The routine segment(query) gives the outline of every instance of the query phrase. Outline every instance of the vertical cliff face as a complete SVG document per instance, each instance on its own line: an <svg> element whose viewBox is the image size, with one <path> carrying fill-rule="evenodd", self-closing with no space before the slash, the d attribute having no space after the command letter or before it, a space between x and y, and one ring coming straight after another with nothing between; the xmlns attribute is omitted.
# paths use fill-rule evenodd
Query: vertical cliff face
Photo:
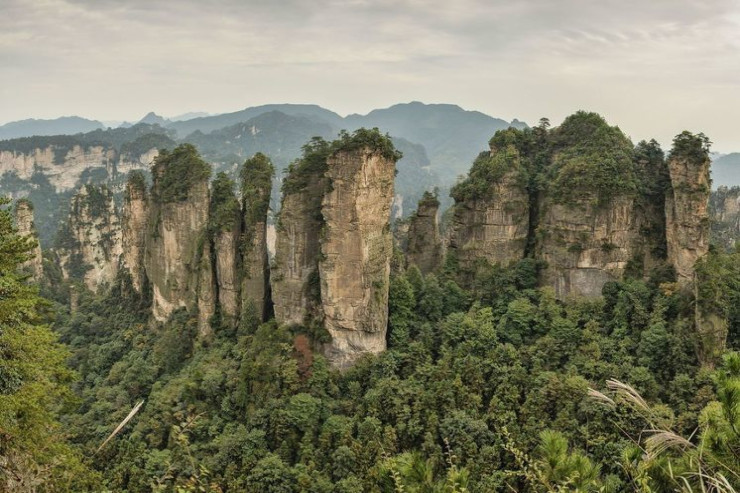
<svg viewBox="0 0 740 493"><path fill-rule="evenodd" d="M242 311L250 310L258 320L265 320L269 314L271 302L270 283L270 275L267 234L267 221L274 169L269 159L259 152L252 158L246 161L241 173L242 217L243 232L241 237L242 271L241 297Z"/></svg>
<svg viewBox="0 0 740 493"><path fill-rule="evenodd" d="M239 244L241 228L240 205L234 193L235 183L224 173L219 173L212 186L209 228L213 245L218 298L218 303L225 322L230 325L234 324L239 314L240 299L239 258Z"/></svg>
<svg viewBox="0 0 740 493"><path fill-rule="evenodd" d="M607 281L621 279L635 249L634 202L638 192L638 183L634 167L632 142L616 127L611 127L597 114L580 112L566 118L562 125L551 132L551 160L547 171L548 179L541 202L537 238L537 255L548 264L543 276L544 284L553 286L559 297L574 294L585 296L600 296L602 288Z"/></svg>
<svg viewBox="0 0 740 493"><path fill-rule="evenodd" d="M393 192L396 159L368 147L362 147L357 149L337 151L328 158L326 175L329 180L329 191L322 200L322 212L325 222L324 238L321 244L322 257L319 265L322 307L325 317L325 326L333 339L327 351L327 357L335 366L346 367L364 353L377 353L385 350L388 309L388 298L392 236L389 223Z"/></svg>
<svg viewBox="0 0 740 493"><path fill-rule="evenodd" d="M701 135L697 137L685 131L674 139L674 146L668 158L668 167L671 185L666 195L665 205L666 209L666 232L668 260L674 266L679 284L686 285L693 280L695 262L709 251L709 222L708 207L710 188L708 144Z"/></svg>
<svg viewBox="0 0 740 493"><path fill-rule="evenodd" d="M440 237L438 217L439 201L435 195L426 191L418 205L416 213L411 216L408 229L407 261L409 265L416 265L424 275L431 272L440 266L442 261L442 242Z"/></svg>
<svg viewBox="0 0 740 493"><path fill-rule="evenodd" d="M200 337L209 337L212 333L211 319L215 313L217 300L217 289L216 278L213 266L213 248L210 241L203 241L198 252L196 252L196 257L195 265L197 269L197 274L195 277L195 292L197 301L198 319L198 332ZM188 300L184 300L184 306L188 306Z"/></svg>
<svg viewBox="0 0 740 493"><path fill-rule="evenodd" d="M146 275L144 266L148 211L148 196L146 183L143 174L139 172L132 172L127 183L124 195L124 203L122 213L122 249L123 253L122 262L123 266L130 273L133 289L139 294L143 294L146 284Z"/></svg>
<svg viewBox="0 0 740 493"><path fill-rule="evenodd" d="M735 247L740 236L740 187L735 187L729 188L725 186L721 186L715 191L711 193L709 207L709 213L711 221L711 243L715 244L729 251Z"/></svg>
<svg viewBox="0 0 740 493"><path fill-rule="evenodd" d="M542 240L539 257L549 265L544 274L544 282L554 288L557 296L561 297L571 294L586 296L600 296L603 285L608 281L621 279L631 257L634 245L634 203L632 197L615 197L605 204L599 204L598 198L580 193L578 199L567 205L552 203L547 204L540 222Z"/></svg>
<svg viewBox="0 0 740 493"><path fill-rule="evenodd" d="M122 237L119 217L114 204L112 192L105 186L97 187L85 184L71 200L69 220L61 236L63 242L60 249L60 259L63 275L67 278L81 279L89 290L97 292L104 286L110 286L116 277L122 252Z"/></svg>
<svg viewBox="0 0 740 493"><path fill-rule="evenodd" d="M209 250L207 229L209 212L209 188L210 166L201 160L193 146L186 144L159 155L152 170L153 183L146 244L145 267L153 292L153 315L158 321L166 320L173 311L181 307L192 309L196 307L198 296L198 276L201 257Z"/></svg>
<svg viewBox="0 0 740 493"><path fill-rule="evenodd" d="M490 152L483 152L475 161L467 179L454 188L452 194L455 201L452 231L449 247L451 253L456 259L463 277L472 277L478 261L484 260L493 265L499 263L503 265L524 258L529 228L529 197L526 186L526 180L520 153L516 146L507 139L514 131L509 130L496 135L502 139L496 143L492 140Z"/></svg>
<svg viewBox="0 0 740 493"><path fill-rule="evenodd" d="M640 185L639 193L635 200L634 219L635 232L634 251L629 274L635 277L648 277L656 267L665 263L667 254L666 233L665 198L666 192L670 185L670 179L663 151L655 140L639 142L634 151L634 157L635 169Z"/></svg>
<svg viewBox="0 0 740 493"><path fill-rule="evenodd" d="M15 224L19 234L22 236L30 238L35 242L34 249L30 252L31 258L25 262L20 266L22 271L29 274L34 282L39 282L43 275L43 264L41 247L38 241L38 234L34 225L33 205L27 200L21 199L16 202L14 210L14 216Z"/></svg>
<svg viewBox="0 0 740 493"><path fill-rule="evenodd" d="M292 165L283 185L283 201L277 228L276 251L271 280L276 321L283 324L297 324L315 328L323 327L332 338L324 347L325 354L334 367L345 368L363 354L380 352L385 348L392 235L390 229L390 215L394 192L395 163L399 157L390 140L375 130L360 129L351 135L343 133L338 140L330 144L317 138L304 148L304 157Z"/></svg>
<svg viewBox="0 0 740 493"><path fill-rule="evenodd" d="M323 196L327 187L327 180L324 176L328 151L328 144L324 142L314 142L312 146L306 149L303 158L291 166L290 171L283 184L283 193L282 204L276 228L276 248L274 261L271 271L272 296L276 321L281 324L305 324L311 319L321 319L320 304L318 262L321 251L319 240L324 221L321 211Z"/></svg>

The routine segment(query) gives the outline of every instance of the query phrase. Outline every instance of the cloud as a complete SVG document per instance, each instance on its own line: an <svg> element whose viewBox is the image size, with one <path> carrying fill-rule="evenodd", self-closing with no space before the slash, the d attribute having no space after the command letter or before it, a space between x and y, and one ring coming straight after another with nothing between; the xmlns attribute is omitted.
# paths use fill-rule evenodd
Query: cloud
<svg viewBox="0 0 740 493"><path fill-rule="evenodd" d="M740 117L740 104L734 94L740 80L740 12L734 0L557 0L392 0L171 1L131 0L4 0L0 6L0 17L11 19L0 33L0 59L7 82L0 89L0 120L79 113L100 118L135 118L151 109L170 114L191 110L226 111L266 102L315 102L347 114L411 99L455 103L503 117L534 120L546 114L556 121L578 108L595 109L639 138L658 135L665 141L676 130L695 125L720 137L713 140L740 148L740 139L727 129Z"/></svg>

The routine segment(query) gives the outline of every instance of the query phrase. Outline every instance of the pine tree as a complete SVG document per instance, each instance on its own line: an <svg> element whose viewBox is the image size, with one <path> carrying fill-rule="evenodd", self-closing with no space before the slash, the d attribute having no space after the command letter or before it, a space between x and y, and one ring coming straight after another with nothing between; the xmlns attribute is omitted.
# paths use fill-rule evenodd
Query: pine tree
<svg viewBox="0 0 740 493"><path fill-rule="evenodd" d="M56 340L55 336L43 319L47 306L35 287L27 282L27 277L19 271L20 265L31 257L29 253L35 245L35 239L20 237L13 224L11 215L5 206L11 201L0 197L0 491L64 491L77 490L94 479L82 464L79 456L65 441L62 429L56 419L56 414L72 396L69 386L73 374L66 366L67 352Z"/></svg>

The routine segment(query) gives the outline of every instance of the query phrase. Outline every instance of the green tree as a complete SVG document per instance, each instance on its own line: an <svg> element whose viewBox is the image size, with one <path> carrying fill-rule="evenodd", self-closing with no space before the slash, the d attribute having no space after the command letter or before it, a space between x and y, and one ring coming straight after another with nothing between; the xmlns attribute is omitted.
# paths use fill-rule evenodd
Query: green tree
<svg viewBox="0 0 740 493"><path fill-rule="evenodd" d="M5 207L10 200L0 198L0 489L7 491L20 491L86 489L94 478L82 463L80 455L66 442L64 431L57 420L58 413L63 406L71 402L70 383L74 375L66 366L65 361L69 354L58 342L43 318L48 306L38 295L37 288L28 284L18 270L20 265L28 259L35 240L19 236L12 223L11 215Z"/></svg>

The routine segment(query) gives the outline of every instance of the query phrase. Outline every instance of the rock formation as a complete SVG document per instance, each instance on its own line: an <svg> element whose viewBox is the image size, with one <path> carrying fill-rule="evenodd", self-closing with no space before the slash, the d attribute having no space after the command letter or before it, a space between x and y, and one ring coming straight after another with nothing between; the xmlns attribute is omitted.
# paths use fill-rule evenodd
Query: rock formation
<svg viewBox="0 0 740 493"><path fill-rule="evenodd" d="M210 251L207 241L207 230L209 215L209 188L210 166L200 159L193 145L183 144L172 151L159 155L152 170L153 183L148 221L148 231L146 243L145 269L153 291L153 316L160 321L164 321L177 309L182 307L192 310L197 306L200 265L201 258Z"/></svg>
<svg viewBox="0 0 740 493"><path fill-rule="evenodd" d="M321 299L325 327L333 338L325 354L334 366L347 367L364 353L377 353L385 350L388 312L388 300L392 236L389 223L392 202L396 159L368 147L354 149L336 151L328 158L326 175L329 180L329 192L324 195L322 203L322 214L325 220L319 267L321 286Z"/></svg>
<svg viewBox="0 0 740 493"><path fill-rule="evenodd" d="M211 237L208 243L212 242L215 260L215 270L217 286L218 300L222 316L230 321L229 325L233 325L239 314L240 301L239 256L239 245L241 229L240 205L234 193L234 183L225 173L219 173L213 184L211 197L210 222Z"/></svg>
<svg viewBox="0 0 740 493"><path fill-rule="evenodd" d="M256 319L264 321L269 315L271 306L270 275L268 248L267 220L274 170L269 158L259 153L244 163L241 174L242 216L242 234L241 238L242 268L241 301L243 316L247 316L246 310L250 310Z"/></svg>
<svg viewBox="0 0 740 493"><path fill-rule="evenodd" d="M147 226L148 214L148 197L147 188L144 176L141 172L132 172L125 188L122 216L122 249L123 253L122 262L123 266L130 273L133 289L139 294L143 294L147 283L144 265L146 239L148 230Z"/></svg>
<svg viewBox="0 0 740 493"><path fill-rule="evenodd" d="M709 211L711 222L711 243L718 245L728 251L734 249L740 237L740 187L735 187L729 188L725 186L720 186L716 191L712 192L710 198Z"/></svg>
<svg viewBox="0 0 740 493"><path fill-rule="evenodd" d="M20 235L31 239L36 243L30 253L31 258L21 265L21 271L29 274L34 282L39 282L43 275L43 263L41 247L38 241L38 235L34 224L33 205L27 200L21 199L16 202L14 210L14 218L16 227Z"/></svg>
<svg viewBox="0 0 740 493"><path fill-rule="evenodd" d="M81 279L90 291L97 292L104 286L110 286L116 277L122 252L122 235L119 216L114 203L112 192L105 186L84 185L71 200L69 219L61 236L60 262L64 278Z"/></svg>
<svg viewBox="0 0 740 493"><path fill-rule="evenodd" d="M667 166L657 141L641 142L636 148L618 128L609 126L600 116L592 113L579 112L567 118L560 127L550 130L547 125L525 130L510 129L497 132L490 141L490 152L482 153L474 163L468 178L453 188L455 203L448 262L458 266L459 279L464 283L475 275L476 266L499 263L504 264L527 257L541 261L540 284L553 287L558 297L570 295L600 296L604 283L629 276L644 277L655 267L667 261L675 266L681 280L691 275L694 263L706 250L707 165L700 147L688 153L701 157L697 163L674 151Z"/></svg>
<svg viewBox="0 0 740 493"><path fill-rule="evenodd" d="M217 293L216 277L214 274L212 245L210 241L202 241L200 248L196 253L197 259L194 263L197 269L196 275L194 278L197 284L195 289L197 302L198 320L198 332L201 337L206 337L212 335L211 319L215 313L217 300L216 291ZM192 306L188 305L189 299L184 299L179 303L192 310Z"/></svg>
<svg viewBox="0 0 740 493"><path fill-rule="evenodd" d="M490 152L484 152L476 160L467 179L455 187L452 193L455 201L452 231L449 247L451 253L457 261L463 277L472 277L479 261L484 260L492 265L499 263L504 265L524 258L529 228L529 200L520 153L514 145L492 142Z"/></svg>
<svg viewBox="0 0 740 493"><path fill-rule="evenodd" d="M361 129L351 135L345 134L331 145L317 139L304 149L304 158L293 164L283 186L283 202L278 223L275 260L272 275L272 286L275 316L279 323L323 327L332 338L325 348L325 353L333 366L344 368L364 353L376 353L384 350L387 324L388 296L392 238L390 230L390 217L396 161L398 157L389 139L378 132Z"/></svg>
<svg viewBox="0 0 740 493"><path fill-rule="evenodd" d="M709 173L710 161L705 142L698 136L685 132L676 137L673 148L668 159L668 166L671 184L666 197L666 232L668 260L674 266L679 284L686 285L693 280L694 272L693 268L696 261L708 252L709 244L709 225L708 204L710 193L710 178Z"/></svg>
<svg viewBox="0 0 740 493"><path fill-rule="evenodd" d="M282 204L276 227L276 251L271 273L272 295L276 320L282 324L307 324L310 318L321 320L320 304L318 262L321 251L319 242L324 220L321 210L323 197L327 187L327 181L324 175L329 146L318 144L306 151L303 159L292 165L290 173L284 180Z"/></svg>
<svg viewBox="0 0 740 493"><path fill-rule="evenodd" d="M46 176L57 192L71 190L78 186L84 174L97 169L104 170L108 178L127 173L132 170L146 170L152 163L157 154L157 148L152 148L138 154L134 153L120 154L113 147L97 145L89 146L74 145L67 149L49 145L27 151L7 150L0 150L0 177L6 173L15 174L20 180L28 180L37 172L41 173Z"/></svg>
<svg viewBox="0 0 740 493"><path fill-rule="evenodd" d="M603 285L608 281L620 279L632 255L634 236L633 220L634 216L633 199L625 196L617 197L602 205L595 196L578 193L576 201L567 205L552 203L546 205L540 222L541 240L539 257L549 265L544 274L544 283L553 287L557 296L562 297L571 294L586 296L600 296Z"/></svg>
<svg viewBox="0 0 740 493"><path fill-rule="evenodd" d="M442 264L442 242L440 237L438 217L439 201L434 193L425 192L419 203L415 214L411 216L407 233L408 241L406 249L407 261L408 265L416 265L423 274L431 273Z"/></svg>

